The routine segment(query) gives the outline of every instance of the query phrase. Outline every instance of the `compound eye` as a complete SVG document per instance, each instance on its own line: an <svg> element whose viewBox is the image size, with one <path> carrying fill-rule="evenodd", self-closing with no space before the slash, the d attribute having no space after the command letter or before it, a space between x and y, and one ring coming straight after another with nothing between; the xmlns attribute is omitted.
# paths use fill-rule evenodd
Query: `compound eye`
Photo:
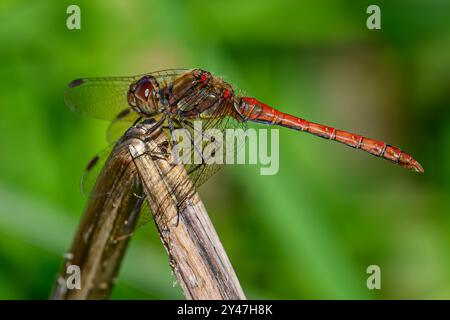
<svg viewBox="0 0 450 320"><path fill-rule="evenodd" d="M151 79L146 79L144 78L139 81L136 86L134 91L134 95L139 99L142 101L148 101L149 98L152 93L153 89L153 86L150 80Z"/></svg>

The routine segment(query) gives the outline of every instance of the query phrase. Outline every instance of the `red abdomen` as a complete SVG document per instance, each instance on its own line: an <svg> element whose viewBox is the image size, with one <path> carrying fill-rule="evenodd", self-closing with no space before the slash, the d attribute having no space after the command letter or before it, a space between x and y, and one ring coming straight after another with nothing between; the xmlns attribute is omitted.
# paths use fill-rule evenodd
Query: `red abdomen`
<svg viewBox="0 0 450 320"><path fill-rule="evenodd" d="M261 102L254 98L246 97L242 97L239 104L238 111L245 120L272 125L276 125L310 133L328 140L334 140L349 146L366 151L371 154L391 161L405 168L421 173L425 172L422 166L407 153L396 147L389 145L384 142L352 133L309 121L284 113L269 106Z"/></svg>

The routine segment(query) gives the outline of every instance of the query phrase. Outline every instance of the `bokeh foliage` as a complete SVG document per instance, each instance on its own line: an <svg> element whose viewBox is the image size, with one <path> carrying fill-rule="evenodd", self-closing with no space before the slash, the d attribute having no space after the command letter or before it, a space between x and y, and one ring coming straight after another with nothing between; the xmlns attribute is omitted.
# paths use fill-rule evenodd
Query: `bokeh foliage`
<svg viewBox="0 0 450 320"><path fill-rule="evenodd" d="M382 13L382 30L372 31L366 28L366 8L372 2L327 0L305 1L33 1L3 0L0 4L0 124L2 155L0 159L0 299L47 299L64 252L68 249L86 200L80 192L79 184L84 167L92 155L106 146L105 135L106 123L70 113L63 103L63 92L69 80L85 76L132 75L159 69L201 67L223 76L246 93L287 112L315 121L385 140L413 154L425 168L425 174L418 175L366 154L304 134L280 129L280 172L274 176L260 176L258 166L229 166L214 177L200 190L205 203L248 297L285 299L346 298L371 299L386 298L450 298L450 3L446 1L377 1ZM113 298L182 298L179 286L171 286L174 279L155 228L149 223L133 239L122 267ZM76 3L81 6L82 30L69 32L65 26L67 5ZM369 291L366 287L366 267L372 264L380 265L382 272L382 291Z"/></svg>

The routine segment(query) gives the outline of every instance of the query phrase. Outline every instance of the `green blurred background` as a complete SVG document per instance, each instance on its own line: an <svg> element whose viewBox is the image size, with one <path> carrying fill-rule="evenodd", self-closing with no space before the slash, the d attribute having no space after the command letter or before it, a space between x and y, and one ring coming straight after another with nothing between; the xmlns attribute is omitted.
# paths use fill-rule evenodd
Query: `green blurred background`
<svg viewBox="0 0 450 320"><path fill-rule="evenodd" d="M0 5L0 120L1 146L0 169L0 299L47 299L64 253L69 247L86 201L78 188L84 167L92 156L106 146L105 131L108 123L71 113L63 104L63 90L74 77L128 75L169 68L200 67L223 76L244 92L289 113L386 141L411 153L425 168L425 174L419 175L358 151L308 135L280 129L280 170L276 176L260 176L258 166L228 166L199 190L248 297L268 299L361 299L450 298L450 1L375 1L381 7L382 30L367 30L366 25L368 1L151 1L3 1ZM123 263L113 298L173 299L182 298L154 226L150 223L135 234ZM382 274L382 290L369 291L366 286L366 267L372 264L380 265ZM81 30L68 31L66 27L66 8L70 3L81 6Z"/></svg>

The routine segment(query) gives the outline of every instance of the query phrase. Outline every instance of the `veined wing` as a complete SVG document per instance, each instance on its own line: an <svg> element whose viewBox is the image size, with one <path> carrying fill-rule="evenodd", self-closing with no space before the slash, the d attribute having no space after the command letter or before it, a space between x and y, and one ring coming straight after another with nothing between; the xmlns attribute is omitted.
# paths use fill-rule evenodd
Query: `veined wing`
<svg viewBox="0 0 450 320"><path fill-rule="evenodd" d="M215 174L225 164L211 163L206 163L211 154L203 154L201 149L210 144L217 145L217 150L221 149L221 144L226 141L219 142L218 140L212 141L210 136L197 132L195 128L186 122L181 127L186 129L189 133L189 137L193 137L195 133L203 136L204 143L199 144L193 140L189 141L192 145L190 158L192 159L195 154L203 160L200 164L185 164L185 166L194 189L187 192L186 197L192 192L199 187ZM91 191L102 168L114 147L114 144L111 145L94 157L87 167L83 177L82 186L83 192L86 196L90 194L91 197L104 196L104 194L92 194ZM214 128L218 130L225 135L225 129L240 129L243 133L246 129L246 123L238 121L232 117L223 115L223 117L212 118L207 120L203 120L205 128L209 129ZM136 228L138 229L153 219L147 198L143 203ZM222 149L224 160L229 152L238 152L243 147L245 138L239 132L234 138L236 139L234 148L231 150ZM170 134L165 126L169 141L171 139ZM145 194L141 194L136 197L145 197Z"/></svg>
<svg viewBox="0 0 450 320"><path fill-rule="evenodd" d="M183 128L187 130L191 146L190 151L190 160L196 156L201 159L201 163L184 164L193 185L193 191L205 182L223 166L223 163L209 163L208 160L213 154L203 152L206 146L214 146L208 149L222 153L223 159L225 161L228 152L235 153L244 145L244 133L246 129L246 123L236 119L233 115L234 108L233 105L219 100L223 105L215 110L216 112L206 119L197 118L196 121L202 121L202 129L215 129L221 136L225 138L227 129L238 129L234 138L236 140L233 148L229 150L223 145L225 141L218 140L214 137L205 132L199 131L192 122L193 120L182 119L174 120L175 129ZM95 183L96 178L113 147L112 145L100 154L96 156L87 169L84 177L83 190L86 195ZM143 205L136 228L138 228L152 219L151 211L146 200ZM185 101L186 104L196 103L204 98L205 94ZM166 122L163 126L170 142L172 142L172 138L169 131L169 127ZM122 118L126 119L130 114L126 112L119 115L113 123L115 123ZM194 141L194 136L201 137L201 141ZM145 195L135 195L141 197L145 197ZM189 191L185 197L189 196ZM99 196L92 194L90 196ZM181 201L184 199L177 199Z"/></svg>
<svg viewBox="0 0 450 320"><path fill-rule="evenodd" d="M227 129L234 129L236 130L233 136L234 141L232 149L227 149L225 145L227 141L220 141L211 136L206 133L198 131L193 124L188 121L181 123L181 127L188 131L191 145L191 153L188 158L192 159L196 156L201 159L201 163L195 164L196 163L185 164L185 168L192 183L192 189L186 192L185 197L189 197L191 192L196 190L220 170L224 165L224 163L209 163L208 160L211 156L204 148L209 145L211 150L217 150L217 152L222 152L222 156L224 161L230 153L236 155L241 152L245 143L245 133L247 129L247 123L237 120L229 114L231 106L222 109L212 118L205 120L197 120L203 122L203 129L215 129L225 138ZM150 207L148 203L149 199L146 199L141 208L138 221L136 225L136 229L140 228L153 219ZM202 137L203 142L196 141L192 138L196 135ZM169 141L171 141L170 133L166 130ZM183 202L184 198L176 200ZM183 184L180 178L178 183ZM181 128L177 124L175 128Z"/></svg>
<svg viewBox="0 0 450 320"><path fill-rule="evenodd" d="M108 143L113 143L120 139L123 135L133 124L139 120L140 116L129 107L118 114L110 123L107 130L106 136Z"/></svg>
<svg viewBox="0 0 450 320"><path fill-rule="evenodd" d="M93 197L102 196L105 194L95 194L91 193L98 177L106 162L109 157L115 146L115 143L112 143L92 158L87 165L81 181L81 191L84 196L89 196Z"/></svg>
<svg viewBox="0 0 450 320"><path fill-rule="evenodd" d="M118 77L82 78L70 82L65 92L65 103L71 110L79 112L84 115L98 119L111 120L128 107L127 95L130 85L145 75L149 75L155 77L161 88L172 82L177 77L189 70L186 69L171 69L170 70L158 71L134 76Z"/></svg>

